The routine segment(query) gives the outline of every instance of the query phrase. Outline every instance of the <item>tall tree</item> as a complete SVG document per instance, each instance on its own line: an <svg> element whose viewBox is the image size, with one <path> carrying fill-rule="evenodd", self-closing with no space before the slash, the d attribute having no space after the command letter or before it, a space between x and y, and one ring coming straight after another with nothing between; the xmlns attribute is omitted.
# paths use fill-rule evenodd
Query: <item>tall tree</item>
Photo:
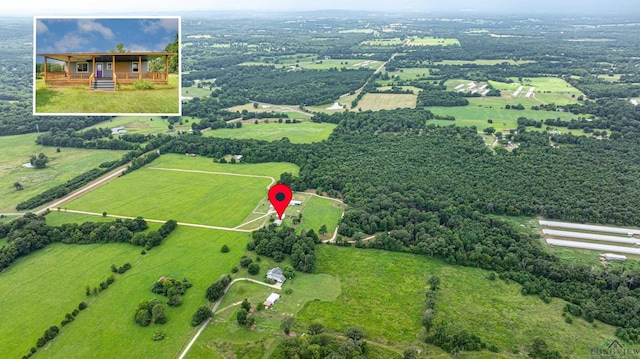
<svg viewBox="0 0 640 359"><path fill-rule="evenodd" d="M113 49L109 51L112 53L126 53L130 52L130 51L124 48L124 44L123 43L119 43L116 45L116 49Z"/></svg>

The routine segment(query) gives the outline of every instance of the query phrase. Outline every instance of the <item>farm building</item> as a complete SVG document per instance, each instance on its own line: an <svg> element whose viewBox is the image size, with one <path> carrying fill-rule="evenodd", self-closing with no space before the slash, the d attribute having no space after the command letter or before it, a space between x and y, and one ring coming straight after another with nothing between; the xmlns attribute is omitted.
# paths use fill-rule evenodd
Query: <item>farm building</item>
<svg viewBox="0 0 640 359"><path fill-rule="evenodd" d="M274 305L280 298L280 295L276 293L271 293L264 303L265 309L267 309Z"/></svg>
<svg viewBox="0 0 640 359"><path fill-rule="evenodd" d="M290 205L295 206L300 206L302 203L302 201L296 200L291 200L290 203Z"/></svg>
<svg viewBox="0 0 640 359"><path fill-rule="evenodd" d="M283 271L278 267L276 267L269 270L268 271L266 275L267 278L270 279L274 280L278 282L283 283L286 281L286 277L283 275Z"/></svg>
<svg viewBox="0 0 640 359"><path fill-rule="evenodd" d="M622 261L626 261L627 257L623 255L619 255L611 253L604 253L606 254L601 254L602 257L607 260L613 260Z"/></svg>

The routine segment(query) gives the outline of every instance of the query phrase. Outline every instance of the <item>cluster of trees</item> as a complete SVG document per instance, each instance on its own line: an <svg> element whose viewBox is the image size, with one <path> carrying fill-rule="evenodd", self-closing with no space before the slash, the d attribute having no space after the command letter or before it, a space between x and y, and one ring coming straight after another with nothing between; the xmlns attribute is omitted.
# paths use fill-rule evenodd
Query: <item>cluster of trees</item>
<svg viewBox="0 0 640 359"><path fill-rule="evenodd" d="M226 70L216 78L216 85L221 86L224 92L237 92L252 100L277 104L294 104L317 105L328 103L334 100L344 93L348 93L362 86L372 73L371 69L348 70L344 69L340 70L336 69L323 71L317 70L304 70L288 71L284 69L277 69L272 66L236 66Z"/></svg>
<svg viewBox="0 0 640 359"><path fill-rule="evenodd" d="M192 316L191 323L191 325L195 327L199 325L207 319L212 317L213 315L211 309L206 306L200 306Z"/></svg>
<svg viewBox="0 0 640 359"><path fill-rule="evenodd" d="M165 314L166 308L159 300L155 299L151 301L144 301L140 302L137 309L134 317L134 321L139 325L145 327L152 323L157 324L162 324L166 323L168 319L166 313Z"/></svg>
<svg viewBox="0 0 640 359"><path fill-rule="evenodd" d="M236 314L236 319L239 324L245 326L250 327L254 325L255 321L255 317L249 314L251 310L251 304L246 297L241 303L241 307ZM256 309L260 308L259 304Z"/></svg>
<svg viewBox="0 0 640 359"><path fill-rule="evenodd" d="M313 230L305 231L303 229L299 235L295 233L295 229L287 226L277 227L271 224L252 233L252 241L247 245L247 249L255 252L260 255L271 257L278 262L282 261L286 255L290 255L291 263L294 269L304 272L311 273L315 267L316 258L314 249L316 244L320 242L318 237Z"/></svg>
<svg viewBox="0 0 640 359"><path fill-rule="evenodd" d="M0 269L5 269L17 258L42 248L51 243L81 244L119 242L129 242L133 237L133 233L147 229L147 223L140 217L134 220L124 219L126 220L117 219L112 222L97 223L93 222L86 222L80 225L76 224L64 224L60 227L48 226L45 221L45 217L27 213L27 214L8 223L0 224L0 238L7 238L7 244L0 248Z"/></svg>
<svg viewBox="0 0 640 359"><path fill-rule="evenodd" d="M448 91L427 89L424 89L418 93L418 97L416 107L418 109L430 106L465 106L469 104L468 100L461 94L452 91Z"/></svg>
<svg viewBox="0 0 640 359"><path fill-rule="evenodd" d="M70 147L76 148L99 149L128 150L133 150L139 148L141 143L146 142L152 138L152 135L138 134L124 134L119 136L119 139L114 139L110 129L106 128L91 129L80 132L68 127L64 132L57 127L54 127L48 132L37 137L36 143L45 146Z"/></svg>
<svg viewBox="0 0 640 359"><path fill-rule="evenodd" d="M39 153L38 156L33 155L31 156L29 161L32 166L36 168L45 168L49 160L47 156L43 153Z"/></svg>
<svg viewBox="0 0 640 359"><path fill-rule="evenodd" d="M286 338L278 343L270 357L277 359L296 358L359 358L366 357L367 351L366 334L362 328L358 327L349 327L343 332L344 337L324 333L324 327L319 323L311 323L307 329L309 335Z"/></svg>
<svg viewBox="0 0 640 359"><path fill-rule="evenodd" d="M211 302L218 300L225 292L226 287L231 283L231 277L228 275L222 275L221 278L207 288L206 294L206 298Z"/></svg>
<svg viewBox="0 0 640 359"><path fill-rule="evenodd" d="M152 284L151 289L152 293L160 294L168 298L167 306L177 306L181 305L182 301L182 296L186 293L187 289L191 287L192 283L185 278L181 281L177 280L173 278L162 277L157 281Z"/></svg>

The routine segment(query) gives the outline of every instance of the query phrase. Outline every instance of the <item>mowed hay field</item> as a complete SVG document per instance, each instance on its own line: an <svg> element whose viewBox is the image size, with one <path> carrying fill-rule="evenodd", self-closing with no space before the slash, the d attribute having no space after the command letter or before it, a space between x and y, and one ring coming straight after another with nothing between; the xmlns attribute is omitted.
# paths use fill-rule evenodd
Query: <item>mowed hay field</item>
<svg viewBox="0 0 640 359"><path fill-rule="evenodd" d="M441 279L436 305L436 321L441 320L478 336L486 343L497 345L500 350L499 354L488 352L464 352L467 358L522 357L522 354L513 354L514 347L521 353L528 353L527 347L535 337L543 338L551 348L573 358L588 357L591 349L614 337L615 328L597 321L597 328L580 318L574 318L573 324L566 324L561 312L565 302L556 298L548 305L535 296L522 296L520 292L521 286L513 282L508 284L501 280L490 281L486 278L490 272L474 268L447 265L442 261L412 254L350 248L323 245L317 248L318 262L316 273L323 273L338 277L341 283L341 293L335 302L309 302L298 315L298 326L303 327L314 321L321 322L331 330L341 331L352 325L363 326L370 340L398 347L403 350L418 343L423 332L420 321L425 308L425 292L429 286L428 279L435 274ZM433 347L427 347L426 357L442 351Z"/></svg>
<svg viewBox="0 0 640 359"><path fill-rule="evenodd" d="M328 138L331 133L336 126L335 124L325 123L302 122L294 124L278 123L274 119L270 119L268 123L264 123L264 120L259 120L258 124L253 123L252 120L247 121L241 128L229 129L220 129L203 132L203 136L238 139L254 139L270 141L276 141L286 137L293 143L306 143L319 142Z"/></svg>
<svg viewBox="0 0 640 359"><path fill-rule="evenodd" d="M170 132L168 128L169 123L167 119L163 119L159 116L118 116L106 121L101 122L88 128L88 129L97 128L110 128L123 127L127 134L148 134L171 133L180 130L188 131L191 127L190 120L194 120L193 118L183 117L183 126L176 122L174 125L174 131ZM118 135L114 135L114 138L118 138Z"/></svg>
<svg viewBox="0 0 640 359"><path fill-rule="evenodd" d="M56 148L37 145L35 141L38 134L30 134L10 136L3 136L0 142L0 213L15 212L15 207L18 203L26 200L55 186L63 183L78 175L96 167L101 163L119 159L126 151L94 150L67 148L61 148L61 152L56 152ZM22 164L29 162L30 155L37 155L41 152L48 156L49 160L46 168L40 169L22 167ZM23 185L24 190L18 191L13 186L16 181Z"/></svg>
<svg viewBox="0 0 640 359"><path fill-rule="evenodd" d="M208 304L204 295L207 287L217 280L222 274L228 273L244 253L248 235L241 233L183 227L179 226L160 246L151 250L139 260L135 261L141 249L132 245L122 245L132 248L133 253L127 258L119 259L108 253L87 256L86 261L96 268L96 275L89 280L75 280L83 269L70 260L69 269L55 271L55 275L49 280L52 287L60 286L59 290L34 294L31 306L43 306L40 299L42 295L54 298L58 304L61 297L69 296L75 305L82 300L89 300L89 307L76 320L63 328L60 335L41 351L48 358L171 358L177 353L182 345L196 330L190 324L191 317L198 307ZM142 301L157 298L166 303L167 298L150 292L150 285L164 275L178 279L186 278L194 284L183 297L182 305L178 307L166 307L168 322L162 325L154 324L144 327L137 325L133 320L138 304ZM84 287L87 283L96 285L110 274L109 266L113 262L121 266L125 259L134 266L123 275L116 275L116 281L97 297L85 298ZM58 305L44 306L57 320L37 320L38 336L51 325L58 324L66 312L74 309ZM153 333L163 331L167 337L161 341L152 341ZM16 313L15 317L24 318L31 307L24 307L22 311ZM77 284L78 290L63 291L67 284ZM220 247L225 244L229 245L230 253L220 253ZM38 282L32 284L29 288L39 288L38 283L47 279L36 276ZM27 350L38 337L28 338ZM84 246L68 246L82 250ZM31 256L24 259L28 266ZM64 262L65 252L59 259ZM12 334L8 338L16 339ZM23 355L24 348L18 354Z"/></svg>
<svg viewBox="0 0 640 359"><path fill-rule="evenodd" d="M365 111L370 110L374 111L385 110L390 110L398 108L415 108L417 99L417 95L411 94L392 94L370 93L366 93L358 103L357 108Z"/></svg>
<svg viewBox="0 0 640 359"><path fill-rule="evenodd" d="M104 213L131 216L142 216L146 218L164 220L173 219L184 222L229 227L238 226L267 195L267 187L284 172L297 174L298 166L289 163L231 164L215 163L209 158L199 156L195 157L173 154L165 154L150 164L125 176L116 179L66 204L62 208L98 213ZM229 174L236 174L261 177L234 176ZM208 173L194 172L188 171L203 171Z"/></svg>

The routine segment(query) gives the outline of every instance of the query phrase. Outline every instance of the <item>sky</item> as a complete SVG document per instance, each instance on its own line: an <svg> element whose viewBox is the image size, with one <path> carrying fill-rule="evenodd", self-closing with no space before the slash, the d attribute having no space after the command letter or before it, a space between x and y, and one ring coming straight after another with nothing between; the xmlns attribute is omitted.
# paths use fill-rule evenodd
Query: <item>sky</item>
<svg viewBox="0 0 640 359"><path fill-rule="evenodd" d="M9 15L48 16L53 15L82 15L140 13L147 15L168 15L167 12L172 12L176 15L180 15L186 11L219 10L251 10L262 11L343 9L348 10L393 11L448 12L472 13L477 12L532 14L551 13L574 14L607 14L614 13L631 15L640 13L640 1L634 0L467 0L340 0L305 1L297 0L188 0L183 1L167 0L115 0L91 2L82 2L66 0L26 0L22 1L3 1L2 14Z"/></svg>
<svg viewBox="0 0 640 359"><path fill-rule="evenodd" d="M117 43L123 43L126 50L133 51L163 51L168 44L173 41L178 31L178 18L135 18L117 19L83 18L68 19L52 18L35 18L36 42L36 54L47 53L51 54L60 53L85 52L108 52L116 47Z"/></svg>

